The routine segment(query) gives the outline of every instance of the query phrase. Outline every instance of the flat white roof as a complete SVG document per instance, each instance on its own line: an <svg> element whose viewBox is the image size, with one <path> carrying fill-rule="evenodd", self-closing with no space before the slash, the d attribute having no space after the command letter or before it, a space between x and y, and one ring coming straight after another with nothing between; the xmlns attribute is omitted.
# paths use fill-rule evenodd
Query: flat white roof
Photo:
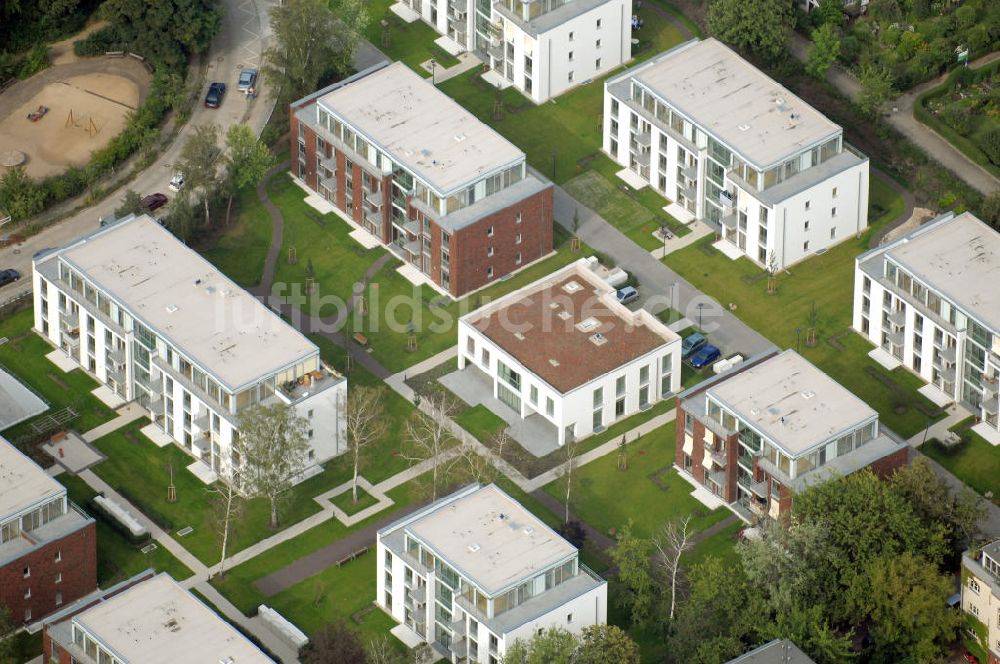
<svg viewBox="0 0 1000 664"><path fill-rule="evenodd" d="M738 417L755 428L793 457L808 451L839 433L857 426L876 416L876 412L858 397L792 350L787 350L709 388L707 393L733 412Z"/></svg>
<svg viewBox="0 0 1000 664"><path fill-rule="evenodd" d="M110 226L53 254L58 256L112 296L139 319L175 344L179 350L231 389L236 389L317 353L317 347L256 299L147 215L142 215Z"/></svg>
<svg viewBox="0 0 1000 664"><path fill-rule="evenodd" d="M65 493L64 487L49 475L38 465L4 438L0 436L0 521L7 518L39 503Z"/></svg>
<svg viewBox="0 0 1000 664"><path fill-rule="evenodd" d="M424 514L406 526L406 530L432 548L441 559L491 594L534 576L549 567L576 554L578 550L498 487L491 484Z"/></svg>
<svg viewBox="0 0 1000 664"><path fill-rule="evenodd" d="M256 646L164 572L117 594L75 616L72 620L83 627L130 664L177 664L182 662L214 664L231 660L233 664L274 664Z"/></svg>
<svg viewBox="0 0 1000 664"><path fill-rule="evenodd" d="M752 65L724 44L713 38L683 44L632 70L631 76L660 96L675 108L724 142L728 147L760 167L768 167L810 146L841 134L841 128L797 96Z"/></svg>
<svg viewBox="0 0 1000 664"><path fill-rule="evenodd" d="M920 229L891 245L885 253L895 262L996 331L1000 331L1000 243L1000 235L972 214L965 212L952 218L933 223L929 228Z"/></svg>
<svg viewBox="0 0 1000 664"><path fill-rule="evenodd" d="M524 153L444 93L399 61L326 94L319 99L319 104L337 115L350 126L389 153L392 157L442 194L447 194L488 173L523 160Z"/></svg>

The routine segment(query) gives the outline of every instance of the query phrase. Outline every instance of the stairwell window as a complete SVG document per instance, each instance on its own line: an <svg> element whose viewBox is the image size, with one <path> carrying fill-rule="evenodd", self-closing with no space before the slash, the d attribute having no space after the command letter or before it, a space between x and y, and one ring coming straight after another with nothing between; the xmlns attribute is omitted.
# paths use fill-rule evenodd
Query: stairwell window
<svg viewBox="0 0 1000 664"><path fill-rule="evenodd" d="M837 207L832 207L831 210L831 217L837 217Z"/></svg>
<svg viewBox="0 0 1000 664"><path fill-rule="evenodd" d="M803 250L804 252L809 250L809 241L805 241L803 244Z"/></svg>
<svg viewBox="0 0 1000 664"><path fill-rule="evenodd" d="M494 256L495 251L493 246L489 246L488 249L487 253L488 257L490 257Z"/></svg>
<svg viewBox="0 0 1000 664"><path fill-rule="evenodd" d="M522 235L521 233L517 233L515 237L515 244L521 244L522 240Z"/></svg>
<svg viewBox="0 0 1000 664"><path fill-rule="evenodd" d="M521 252L517 252L515 259L515 264L517 265L521 265L522 263L522 256Z"/></svg>
<svg viewBox="0 0 1000 664"><path fill-rule="evenodd" d="M573 62L574 60L574 52L569 50L568 57L569 62Z"/></svg>
<svg viewBox="0 0 1000 664"><path fill-rule="evenodd" d="M494 234L494 228L491 224L487 229L487 236L491 238Z"/></svg>

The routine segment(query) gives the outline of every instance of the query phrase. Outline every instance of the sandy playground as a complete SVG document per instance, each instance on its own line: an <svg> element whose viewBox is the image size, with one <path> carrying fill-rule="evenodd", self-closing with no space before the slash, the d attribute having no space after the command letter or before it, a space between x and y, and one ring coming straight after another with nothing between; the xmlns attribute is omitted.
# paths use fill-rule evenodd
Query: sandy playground
<svg viewBox="0 0 1000 664"><path fill-rule="evenodd" d="M54 66L25 81L18 82L0 95L0 150L18 150L26 154L25 171L35 179L62 172L67 166L81 166L88 162L91 152L104 146L124 128L127 113L138 107L146 95L151 77L142 63L126 58L95 57ZM40 106L48 106L49 112L35 123L26 116Z"/></svg>

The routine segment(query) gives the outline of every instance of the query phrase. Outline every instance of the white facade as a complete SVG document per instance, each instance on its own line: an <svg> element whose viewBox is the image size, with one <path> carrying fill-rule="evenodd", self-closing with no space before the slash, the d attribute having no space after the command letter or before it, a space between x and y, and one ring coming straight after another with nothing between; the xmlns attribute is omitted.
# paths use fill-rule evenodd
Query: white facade
<svg viewBox="0 0 1000 664"><path fill-rule="evenodd" d="M458 368L475 367L488 375L493 383L493 396L517 411L522 419L537 414L556 427L559 444L587 437L668 397L679 390L681 385L681 338L643 309L632 312L615 299L615 290L591 270L597 259L585 258L462 317L458 327ZM655 342L644 344L644 351L619 364L604 367L570 389L553 385L551 379L539 374L561 366L551 366L552 360L535 354L535 333L549 337L549 342L568 348L574 345L581 347L575 359L582 365L590 364L585 355L597 354L608 355L618 350L616 346L632 344L627 334L615 339L607 328L602 331L607 340L597 347L588 346L587 332L580 332L581 319L599 309L606 313L598 318L606 325L642 327L651 332ZM540 322L540 329L523 331L529 338L524 352L512 353L496 340L496 335L476 327L479 321L507 307L518 308L530 299L558 303L560 295L554 287L568 278L575 278L587 284L586 289L592 300L581 306L567 306L568 321L580 321L571 330L560 324L563 319Z"/></svg>
<svg viewBox="0 0 1000 664"><path fill-rule="evenodd" d="M631 0L538 0L526 3L519 0L409 0L405 3L419 14L424 22L465 49L480 56L499 77L537 103L541 103L585 82L598 77L631 59Z"/></svg>
<svg viewBox="0 0 1000 664"><path fill-rule="evenodd" d="M1000 261L994 260L1000 250L1000 235L969 213L947 214L898 239L856 257L852 324L854 329L952 400L963 404L993 429L998 429L1000 370L1000 295L996 286L1000 277Z"/></svg>
<svg viewBox="0 0 1000 664"><path fill-rule="evenodd" d="M516 639L528 640L543 628L560 627L576 633L589 626L607 622L607 582L578 562L578 551L497 487L471 485L379 531L377 545L377 605L450 660L498 664ZM461 521L450 526L456 530L450 543L465 549L470 558L482 554L483 562L500 559L519 545L527 546L529 552L506 558L519 568L508 575L502 588L488 592L473 566L463 560L461 565L449 559L440 542L431 541L417 533L422 520ZM474 533L480 530L476 544L464 544L465 526ZM479 516L461 520L452 514L455 509L463 516ZM493 529L494 535L488 539L483 529ZM556 556L544 555L555 548ZM537 556L529 553L537 546ZM479 503L478 508L465 503Z"/></svg>
<svg viewBox="0 0 1000 664"><path fill-rule="evenodd" d="M844 143L841 130L716 40L690 41L605 82L603 151L674 203L667 210L682 221L703 220L719 227L721 237L762 267L783 268L862 232L867 226L869 160ZM720 97L705 108L684 96L691 90L703 89ZM736 103L729 95L743 100L756 98L756 103ZM677 58L685 58L684 66L675 68Z"/></svg>
<svg viewBox="0 0 1000 664"><path fill-rule="evenodd" d="M346 435L341 410L346 400L347 380L321 363L318 348L301 337L303 354L289 364L276 353L278 365L235 387L219 374L225 361L196 353L174 339L179 330L167 330L151 322L151 308L117 288L121 286L79 269L74 249L100 246L100 239L115 241L113 233L140 233L168 253L164 263L183 272L187 262L194 261L205 269L191 272L190 283L216 290L229 289L231 297L253 299L147 216L124 220L33 261L34 330L126 401L135 401L148 411L150 419L188 453L222 477L230 477L241 463L232 445L240 411L255 404L286 403L308 420L310 445L306 466L314 466L344 451ZM264 339L279 339L278 334L302 337L278 318L263 324L275 336L263 336L256 350L252 340L230 341L224 326L231 312L189 311L202 329L212 330L212 314L223 316L212 337L221 354L242 342L241 352L262 357L275 350ZM176 301L197 309L196 296L179 296ZM248 324L232 338L252 336L253 324ZM257 302L263 311L253 311L254 316L277 317ZM156 280L153 269L139 280ZM140 251L135 251L136 264L141 261Z"/></svg>
<svg viewBox="0 0 1000 664"><path fill-rule="evenodd" d="M961 607L968 617L976 621L983 630L979 642L988 652L990 656L989 664L1000 661L1000 540L987 544L978 550L964 552L962 559L962 568ZM985 644L981 638L986 638Z"/></svg>

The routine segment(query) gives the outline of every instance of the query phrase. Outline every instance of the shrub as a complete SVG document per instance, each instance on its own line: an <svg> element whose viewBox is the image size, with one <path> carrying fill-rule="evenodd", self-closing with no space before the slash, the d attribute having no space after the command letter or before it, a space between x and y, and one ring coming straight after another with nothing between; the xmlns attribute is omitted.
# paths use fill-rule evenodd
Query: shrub
<svg viewBox="0 0 1000 664"><path fill-rule="evenodd" d="M1000 166L1000 129L992 129L981 134L980 148L993 164Z"/></svg>
<svg viewBox="0 0 1000 664"><path fill-rule="evenodd" d="M47 45L43 43L37 43L32 47L27 56L22 62L18 70L18 78L25 79L43 70L49 66L48 52L49 50Z"/></svg>
<svg viewBox="0 0 1000 664"><path fill-rule="evenodd" d="M942 112L942 120L960 134L966 136L972 131L972 118L967 109L958 104L953 103L945 107Z"/></svg>

